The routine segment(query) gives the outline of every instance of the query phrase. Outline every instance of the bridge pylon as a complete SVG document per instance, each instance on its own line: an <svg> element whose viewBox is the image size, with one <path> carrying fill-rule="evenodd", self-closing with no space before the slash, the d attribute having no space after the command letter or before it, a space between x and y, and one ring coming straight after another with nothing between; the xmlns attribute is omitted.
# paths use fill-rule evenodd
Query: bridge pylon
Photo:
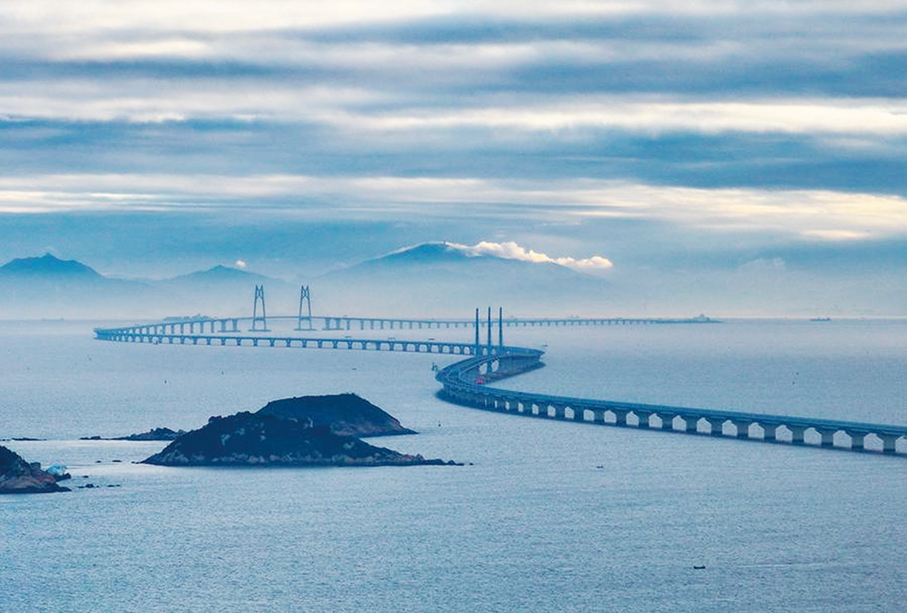
<svg viewBox="0 0 907 613"><path fill-rule="evenodd" d="M499 307L498 320L498 344L501 348L504 345L503 340L503 311L502 307Z"/></svg>
<svg viewBox="0 0 907 613"><path fill-rule="evenodd" d="M251 331L264 332L270 331L267 326L264 287L264 285L255 285L255 296L253 308L253 315ZM259 302L261 305L261 313L259 316Z"/></svg>
<svg viewBox="0 0 907 613"><path fill-rule="evenodd" d="M302 285L300 291L298 316L297 331L309 331L314 330L312 323L312 313L310 297L310 287L307 285ZM305 305L305 315L303 314Z"/></svg>
<svg viewBox="0 0 907 613"><path fill-rule="evenodd" d="M492 346L492 329L493 325L492 320L492 309L489 305L487 308L487 346L490 347Z"/></svg>
<svg viewBox="0 0 907 613"><path fill-rule="evenodd" d="M479 308L476 308L475 317L475 350L474 355L478 356L480 352L479 353L480 343L480 312Z"/></svg>

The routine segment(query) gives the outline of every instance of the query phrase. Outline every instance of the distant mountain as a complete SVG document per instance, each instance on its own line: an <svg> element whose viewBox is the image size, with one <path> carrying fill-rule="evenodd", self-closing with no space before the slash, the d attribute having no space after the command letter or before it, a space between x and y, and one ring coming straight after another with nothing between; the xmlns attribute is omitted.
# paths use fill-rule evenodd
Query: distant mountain
<svg viewBox="0 0 907 613"><path fill-rule="evenodd" d="M455 274L475 275L480 274L494 274L505 271L517 271L527 274L543 274L565 279L577 280L581 279L588 280L589 276L552 262L532 262L507 258L486 254L475 254L460 246L444 242L429 242L395 251L383 256L369 260L335 273L339 275L358 275L401 271L414 272L423 271L430 274L435 274L440 271L448 271Z"/></svg>
<svg viewBox="0 0 907 613"><path fill-rule="evenodd" d="M196 283L253 283L262 284L268 282L275 282L282 283L284 282L263 275L221 265L217 265L209 269L178 276L167 280L161 283L169 284Z"/></svg>
<svg viewBox="0 0 907 613"><path fill-rule="evenodd" d="M148 303L150 289L145 283L108 278L86 265L73 260L62 260L49 254L40 257L15 259L0 268L0 319L68 318L108 317L115 313L123 313L127 308Z"/></svg>
<svg viewBox="0 0 907 613"><path fill-rule="evenodd" d="M83 280L88 279L100 280L104 278L92 268L75 260L63 260L47 253L41 257L31 257L15 259L0 267L0 276L8 276L42 278L70 278Z"/></svg>
<svg viewBox="0 0 907 613"><path fill-rule="evenodd" d="M553 262L536 262L475 253L472 249L449 243L426 243L402 249L311 280L313 314L439 317L469 317L476 307L501 306L509 316L611 314L618 301L608 280L579 272ZM0 267L0 319L38 318L125 319L137 321L203 313L211 316L252 314L255 285L265 285L268 315L296 313L300 286L237 268L219 266L163 280L128 280L106 277L81 262L60 259L48 254L43 257L16 259Z"/></svg>
<svg viewBox="0 0 907 613"><path fill-rule="evenodd" d="M89 266L74 260L63 260L47 254L41 257L15 259L0 267L0 319L72 318L77 319L154 319L202 312L213 315L251 314L255 285L265 285L269 312L292 311L299 291L281 280L237 269L221 266L160 281L115 279L102 275Z"/></svg>
<svg viewBox="0 0 907 613"><path fill-rule="evenodd" d="M199 312L219 314L241 313L251 315L254 302L254 289L256 285L265 285L268 312L273 313L281 312L288 313L297 307L294 301L298 296L298 287L293 286L282 280L234 268L219 265L209 269L175 277L157 282L158 289L166 293L171 306L168 315L178 315ZM176 305L196 305L189 309ZM173 309L181 309L178 313Z"/></svg>
<svg viewBox="0 0 907 613"><path fill-rule="evenodd" d="M475 307L501 305L510 313L565 315L589 311L604 302L608 294L608 282L600 278L577 272L553 262L534 262L474 253L462 247L448 243L432 242L409 247L323 276L313 283L313 297L324 310L340 313L374 313L468 317Z"/></svg>

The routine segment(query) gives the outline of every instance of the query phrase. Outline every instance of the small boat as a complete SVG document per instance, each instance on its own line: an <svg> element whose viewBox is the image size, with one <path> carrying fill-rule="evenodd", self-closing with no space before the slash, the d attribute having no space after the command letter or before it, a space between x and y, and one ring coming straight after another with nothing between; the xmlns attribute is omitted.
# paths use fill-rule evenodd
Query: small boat
<svg viewBox="0 0 907 613"><path fill-rule="evenodd" d="M697 570L701 570L706 569L706 566L704 565L695 565L694 564L693 569Z"/></svg>

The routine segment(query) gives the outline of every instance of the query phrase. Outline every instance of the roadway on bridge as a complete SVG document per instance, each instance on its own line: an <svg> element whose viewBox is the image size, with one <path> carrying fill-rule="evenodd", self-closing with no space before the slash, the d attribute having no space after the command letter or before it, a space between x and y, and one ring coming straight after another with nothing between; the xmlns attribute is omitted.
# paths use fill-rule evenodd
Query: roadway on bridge
<svg viewBox="0 0 907 613"><path fill-rule="evenodd" d="M267 321L285 328L279 331L253 318L219 318L157 322L113 328L97 328L94 333L99 340L148 344L244 346L412 352L465 357L442 370L436 375L443 388L441 396L457 404L527 416L566 419L578 422L626 427L632 424L626 417L633 415L637 428L652 428L652 416L660 421L660 431L698 434L700 425L706 423L712 436L725 436L724 425L731 424L737 438L779 443L778 429L788 432L791 443L806 444L806 431L812 430L819 436L821 447L846 448L835 445L835 434L842 433L849 437L851 450L865 451L865 439L877 439L884 453L896 453L898 441L907 437L907 427L826 419L631 403L594 399L557 396L500 389L486 384L495 380L518 375L541 366L542 350L493 343L490 328L480 335L477 329L474 342L467 342L399 337L371 338L317 334L306 326L299 330L299 317L270 317ZM409 322L428 321L440 328L438 320L395 320L380 321ZM680 430L675 429L677 419L682 421ZM378 321L362 317L354 321ZM337 332L328 326L323 332Z"/></svg>

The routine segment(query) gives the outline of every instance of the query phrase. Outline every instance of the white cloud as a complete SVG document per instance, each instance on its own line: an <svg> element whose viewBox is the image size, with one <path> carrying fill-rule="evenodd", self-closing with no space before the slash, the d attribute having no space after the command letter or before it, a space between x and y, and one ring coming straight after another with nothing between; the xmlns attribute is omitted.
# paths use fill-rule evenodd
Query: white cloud
<svg viewBox="0 0 907 613"><path fill-rule="evenodd" d="M512 241L500 243L483 241L473 246L450 244L450 246L460 249L473 256L490 255L502 258L537 263L552 263L583 272L594 273L606 271L613 268L613 263L608 259L598 255L587 258L578 259L571 257L552 257L547 254L528 249Z"/></svg>
<svg viewBox="0 0 907 613"><path fill-rule="evenodd" d="M354 126L362 130L395 131L470 128L507 129L521 131L557 131L589 128L618 129L651 133L686 131L711 134L731 132L770 133L872 134L890 136L907 134L907 100L863 100L845 99L721 102L653 101L632 96L594 97L577 103L575 97L545 105L450 109L408 113L370 114L339 113L323 116L322 120L347 128Z"/></svg>
<svg viewBox="0 0 907 613"><path fill-rule="evenodd" d="M247 264L244 260L238 259L234 264L235 267L241 269L245 269L247 268Z"/></svg>
<svg viewBox="0 0 907 613"><path fill-rule="evenodd" d="M589 219L641 219L721 232L764 232L794 236L809 240L838 241L907 236L907 198L892 194L850 193L821 190L715 189L678 187L591 179L499 180L468 178L371 176L357 177L275 174L242 176L141 174L73 174L65 175L0 176L0 213L36 213L72 210L156 210L189 209L238 212L294 217L390 219L397 216L434 220L494 218L551 223L574 223ZM488 242L471 247L522 259L561 260L505 242ZM610 263L590 258L563 260L576 269L604 270Z"/></svg>

